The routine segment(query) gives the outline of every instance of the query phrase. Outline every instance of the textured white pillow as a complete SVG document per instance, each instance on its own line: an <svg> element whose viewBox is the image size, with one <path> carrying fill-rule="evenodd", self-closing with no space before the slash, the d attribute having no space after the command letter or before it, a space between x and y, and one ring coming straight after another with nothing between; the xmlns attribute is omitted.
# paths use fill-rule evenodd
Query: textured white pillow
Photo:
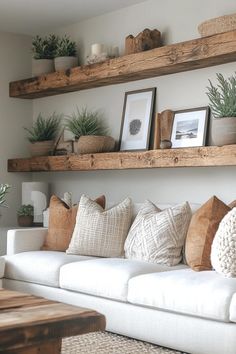
<svg viewBox="0 0 236 354"><path fill-rule="evenodd" d="M211 262L213 267L218 273L222 274L226 277L236 277L236 208L234 208L229 212L228 212L222 220L216 233L212 244L211 255Z"/></svg>
<svg viewBox="0 0 236 354"><path fill-rule="evenodd" d="M74 254L95 256L104 257L120 257L124 255L124 243L128 233L131 224L132 212L132 203L130 198L126 198L123 202L107 210L104 209L94 201L83 195L80 200L79 207L76 219L76 223L69 247L66 252L69 254Z"/></svg>
<svg viewBox="0 0 236 354"><path fill-rule="evenodd" d="M149 201L146 201L133 223L130 230L125 243L125 257L131 259L136 259L154 263L159 263L171 266L177 265L182 260L182 250L192 213L189 205L187 202L161 211L155 205Z"/></svg>

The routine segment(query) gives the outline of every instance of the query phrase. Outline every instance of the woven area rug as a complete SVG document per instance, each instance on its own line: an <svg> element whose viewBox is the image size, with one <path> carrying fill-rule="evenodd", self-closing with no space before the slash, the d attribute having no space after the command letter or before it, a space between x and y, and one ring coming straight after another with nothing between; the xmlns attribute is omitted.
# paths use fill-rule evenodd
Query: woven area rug
<svg viewBox="0 0 236 354"><path fill-rule="evenodd" d="M114 334L107 332L95 332L87 334L63 339L62 350L61 354L128 354L180 354L180 352L161 347L144 342L132 339L122 336Z"/></svg>

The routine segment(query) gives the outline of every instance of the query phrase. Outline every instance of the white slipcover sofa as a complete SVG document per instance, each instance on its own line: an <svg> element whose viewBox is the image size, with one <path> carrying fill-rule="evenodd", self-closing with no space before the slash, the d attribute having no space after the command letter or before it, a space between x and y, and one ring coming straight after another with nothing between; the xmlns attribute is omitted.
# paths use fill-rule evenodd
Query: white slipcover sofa
<svg viewBox="0 0 236 354"><path fill-rule="evenodd" d="M2 286L9 289L26 292L71 304L94 309L106 315L107 325L107 330L113 332L189 353L200 354L236 354L236 279L225 278L213 271L195 272L183 264L173 267L125 259L111 258L99 258L65 254L64 252L41 251L47 231L45 228L10 230L8 234L7 255L5 259L5 272Z"/></svg>

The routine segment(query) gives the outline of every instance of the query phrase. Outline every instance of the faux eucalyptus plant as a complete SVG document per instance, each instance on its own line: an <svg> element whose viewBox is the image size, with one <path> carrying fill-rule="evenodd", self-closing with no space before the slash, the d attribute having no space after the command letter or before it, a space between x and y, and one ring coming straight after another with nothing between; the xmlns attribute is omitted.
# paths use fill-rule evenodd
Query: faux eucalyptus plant
<svg viewBox="0 0 236 354"><path fill-rule="evenodd" d="M55 52L55 57L63 57L70 56L68 57L76 56L76 43L75 41L71 41L70 39L71 38L66 35L65 36L58 39L56 53Z"/></svg>

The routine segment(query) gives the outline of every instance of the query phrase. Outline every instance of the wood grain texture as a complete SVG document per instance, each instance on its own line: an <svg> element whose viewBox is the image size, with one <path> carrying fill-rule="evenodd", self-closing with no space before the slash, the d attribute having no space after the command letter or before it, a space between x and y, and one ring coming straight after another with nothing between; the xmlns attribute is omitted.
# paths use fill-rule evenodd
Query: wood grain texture
<svg viewBox="0 0 236 354"><path fill-rule="evenodd" d="M174 112L170 110L164 110L160 115L160 139L161 141L166 140L171 140L171 136L173 123L174 117Z"/></svg>
<svg viewBox="0 0 236 354"><path fill-rule="evenodd" d="M42 353L42 346L54 349L59 347L61 338L105 329L105 317L95 311L61 303L34 296L1 289L0 292L0 304L1 308L0 315L0 352L9 353L36 353L39 347ZM7 296L10 299L9 306L6 300ZM15 306L12 305L15 300ZM18 350L22 348L22 351Z"/></svg>
<svg viewBox="0 0 236 354"><path fill-rule="evenodd" d="M29 99L42 97L91 88L121 83L153 77L197 69L235 61L236 57L236 31L229 32L170 45L109 60L103 63L96 64L78 67L65 71L56 72L34 78L12 82L10 84L10 97L28 98Z"/></svg>
<svg viewBox="0 0 236 354"><path fill-rule="evenodd" d="M204 147L184 148L164 150L154 150L135 152L122 152L104 153L80 155L37 157L22 159L14 159L8 160L8 172L25 172L56 171L83 171L125 169L163 168L164 167L170 168L177 167L193 167L216 166L231 166L236 165L236 145L229 145L221 147Z"/></svg>

